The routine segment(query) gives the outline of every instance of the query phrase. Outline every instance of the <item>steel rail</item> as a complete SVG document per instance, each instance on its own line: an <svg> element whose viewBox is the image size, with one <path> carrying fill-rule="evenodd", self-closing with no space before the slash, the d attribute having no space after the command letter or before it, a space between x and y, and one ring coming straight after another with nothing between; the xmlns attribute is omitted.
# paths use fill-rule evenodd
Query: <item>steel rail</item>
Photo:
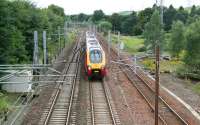
<svg viewBox="0 0 200 125"><path fill-rule="evenodd" d="M60 93L60 88L58 89L57 90L53 100L52 105L51 105L49 113L47 115L46 119L44 123L44 125L47 125L51 116L53 109L57 100Z"/></svg>
<svg viewBox="0 0 200 125"><path fill-rule="evenodd" d="M105 95L107 103L109 108L110 114L112 119L113 125L117 125L116 120L114 116L113 110L111 104L110 100L108 96L108 93L105 86L105 82L103 80L102 84Z"/></svg>
<svg viewBox="0 0 200 125"><path fill-rule="evenodd" d="M58 99L60 92L61 89L58 89L57 90L53 100L51 104L51 107L44 122L44 125L47 125L48 124L52 114L54 107L56 103L57 98ZM64 74L66 74L68 72L71 65L71 63L70 64L69 62L64 70ZM71 62L74 60L75 54L73 53L72 57L70 62ZM60 88L62 85L60 82L58 85L58 88ZM77 42L75 46L73 49L76 49L77 47ZM67 77L63 77L63 82L64 80L64 79Z"/></svg>
<svg viewBox="0 0 200 125"><path fill-rule="evenodd" d="M159 98L162 102L163 100L163 102L168 108L169 110L170 108L171 112L173 112L175 116L176 116L180 119L183 124L188 125L186 121L179 115L178 116L178 112L177 114L176 111L171 107L170 106L165 100L164 102L164 99L159 96ZM145 100L154 112L154 108L153 107L146 97L138 87L137 88L135 84L133 84L141 95L143 96ZM155 93L151 87L146 84L143 78L141 78L136 72L136 76L140 78L139 79L149 87L150 87L150 88L153 92L154 93ZM159 113L159 117L162 122L166 125L167 125L167 123L161 115ZM112 53L115 55L117 55L117 53L113 50L115 49L111 48ZM128 79L132 82L131 78L127 76L129 75L128 74L124 72ZM125 65L128 66L130 68L133 73L134 73L133 67L132 69L130 65ZM103 45L105 44L103 43L102 43ZM112 57L114 58L113 55Z"/></svg>
<svg viewBox="0 0 200 125"><path fill-rule="evenodd" d="M89 85L90 99L91 113L92 125L95 125L95 121L94 108L93 94L93 91L91 83L89 81Z"/></svg>
<svg viewBox="0 0 200 125"><path fill-rule="evenodd" d="M183 124L188 125L188 123L174 110L163 98L159 96L159 98L168 108L175 116L179 118L179 119ZM144 78L141 77L138 73L137 71L136 76L146 85L147 85L152 92L155 93L153 89L145 82ZM129 65L125 65L130 68L133 73L135 74L133 68ZM112 47L111 50L117 57L117 54ZM159 114L160 119L161 119L163 122L164 118L161 118L163 117ZM147 100L146 99L148 98L145 97L145 100L148 101L148 105L151 103ZM154 110L153 106L151 105L150 107ZM164 124L167 124L165 120ZM144 94L142 94L143 96L144 98ZM125 75L127 74L126 72ZM131 80L130 77L129 79ZM136 86L135 84L134 86ZM137 90L139 90L138 88Z"/></svg>
<svg viewBox="0 0 200 125"><path fill-rule="evenodd" d="M77 54L79 54L77 59L78 61L76 65L76 69L75 74L76 74L74 80L73 78L73 83L71 91L69 104L67 112L67 116L65 125L69 125L71 112L73 101L73 99L75 91L76 86L76 82L78 75L79 67L80 63L79 65L80 57L80 50L79 53Z"/></svg>
<svg viewBox="0 0 200 125"><path fill-rule="evenodd" d="M154 110L155 112L154 107L151 103L143 93L136 84L134 84L131 77L125 72L123 72L125 75L129 80L129 82L130 80L132 84L137 90L147 103L153 112ZM158 114L159 119L162 121L164 125L167 125L166 121L162 118L160 114ZM121 69L121 66L120 67Z"/></svg>
<svg viewBox="0 0 200 125"><path fill-rule="evenodd" d="M161 101L161 102L165 103L163 104L165 105L169 108L172 113L180 119L183 124L188 125L188 123L174 110L160 95L159 98ZM135 75L150 89L154 94L155 92L152 87L150 87L148 83L149 83L151 82L146 79L145 81L144 78L146 76L143 76L143 77L138 74ZM130 67L132 70L132 71L134 70Z"/></svg>
<svg viewBox="0 0 200 125"><path fill-rule="evenodd" d="M114 115L112 106L108 95L108 91L106 89L104 81L102 82L101 83L105 99L107 103L107 108L108 106L109 113L111 117L111 120L113 125L117 125L117 123ZM89 82L89 88L90 98L89 96L90 100L91 112L91 117L92 125L95 125L95 113L94 104L93 89L92 84L93 83Z"/></svg>
<svg viewBox="0 0 200 125"><path fill-rule="evenodd" d="M48 124L52 114L54 107L59 96L62 84L60 83L57 84L58 88L57 90L56 88L56 93L53 97L53 101L52 102L48 113L46 118L44 122L44 125L47 125ZM69 69L70 65L70 62L64 70L65 73L67 73ZM63 80L63 82L65 78L64 76Z"/></svg>

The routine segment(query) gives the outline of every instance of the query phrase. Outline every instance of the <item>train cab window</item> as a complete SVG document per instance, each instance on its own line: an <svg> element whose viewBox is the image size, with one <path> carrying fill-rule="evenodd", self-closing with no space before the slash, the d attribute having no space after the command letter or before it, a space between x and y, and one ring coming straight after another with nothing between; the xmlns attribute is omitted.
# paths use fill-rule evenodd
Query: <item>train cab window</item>
<svg viewBox="0 0 200 125"><path fill-rule="evenodd" d="M102 54L100 50L91 50L90 53L90 62L93 63L101 63L102 61Z"/></svg>

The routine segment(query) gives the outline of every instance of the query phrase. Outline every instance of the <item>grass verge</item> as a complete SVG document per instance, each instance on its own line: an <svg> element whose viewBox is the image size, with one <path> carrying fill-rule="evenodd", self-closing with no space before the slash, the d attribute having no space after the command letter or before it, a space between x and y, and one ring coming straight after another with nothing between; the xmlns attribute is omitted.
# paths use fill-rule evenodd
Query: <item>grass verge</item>
<svg viewBox="0 0 200 125"><path fill-rule="evenodd" d="M124 43L124 50L131 54L141 53L139 52L144 50L141 49L144 48L144 39L138 36L121 36L120 40ZM117 35L113 35L112 40L112 42L116 45L118 41L117 40Z"/></svg>

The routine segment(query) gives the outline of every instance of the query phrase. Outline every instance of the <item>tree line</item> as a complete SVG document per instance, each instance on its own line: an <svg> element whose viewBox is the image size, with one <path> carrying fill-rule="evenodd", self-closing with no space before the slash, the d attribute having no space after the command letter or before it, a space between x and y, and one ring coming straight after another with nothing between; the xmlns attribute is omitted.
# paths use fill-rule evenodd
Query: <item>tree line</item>
<svg viewBox="0 0 200 125"><path fill-rule="evenodd" d="M33 33L36 29L39 33L39 41L42 41L42 32L44 29L47 30L48 34L52 34L58 26L62 26L64 24L65 16L64 9L60 7L54 5L50 5L48 8L42 9L36 7L36 5L28 1L24 0L16 0L12 1L6 0L0 0L0 64L4 64L8 63L11 64L26 63L30 63L32 62L33 54L33 48L34 44L33 39ZM40 48L42 48L42 44L39 44Z"/></svg>
<svg viewBox="0 0 200 125"><path fill-rule="evenodd" d="M96 10L92 15L88 15L81 13L77 15L71 15L70 18L73 21L78 21L82 22L84 21L88 22L92 22L96 24L101 24L102 20L105 24L105 22L110 23L105 25L111 25L112 30L115 31L119 31L124 34L129 35L142 35L145 28L146 23L149 22L155 10L160 10L160 7L153 5L152 9L150 7L140 11L136 12L137 11L132 11L131 14L124 15L119 13L114 13L111 15L105 15L105 13L101 10ZM170 7L163 7L163 17L164 29L167 33L171 30L173 22L179 20L183 22L184 24L188 24L194 21L200 14L200 8L199 8L194 5L191 9L187 8L183 8L182 6L177 9L173 7L173 5L168 6Z"/></svg>
<svg viewBox="0 0 200 125"><path fill-rule="evenodd" d="M83 13L76 15L65 15L64 9L55 5L51 5L43 9L37 8L35 4L25 0L16 0L12 1L6 0L1 0L0 3L0 64L4 64L8 63L12 64L21 63L31 63L33 55L33 31L36 30L39 32L39 41L42 41L42 32L45 28L49 34L53 34L59 25L62 27L65 21L84 22L89 22L97 25L101 30L108 31L106 30L119 31L125 35L140 35L145 38L145 50L151 49L151 51L158 40L163 50L169 50L172 56L177 58L181 58L189 69L194 69L193 73L199 74L200 66L200 23L200 8L195 6L188 8L179 7L178 10L171 5L163 8L163 24L161 23L160 14L160 7L153 5L153 6L137 12L133 11L129 14L125 15L118 13L114 13L111 15L107 15L101 10L97 10L91 15L83 14ZM169 36L169 41L166 41L166 36ZM41 44L38 45L42 48Z"/></svg>

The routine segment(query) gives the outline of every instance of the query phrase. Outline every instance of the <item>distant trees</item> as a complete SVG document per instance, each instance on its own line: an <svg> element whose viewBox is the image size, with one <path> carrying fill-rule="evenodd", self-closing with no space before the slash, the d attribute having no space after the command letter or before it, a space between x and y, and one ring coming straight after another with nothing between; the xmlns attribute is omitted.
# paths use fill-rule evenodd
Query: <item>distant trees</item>
<svg viewBox="0 0 200 125"><path fill-rule="evenodd" d="M170 5L168 9L164 12L163 21L164 19L164 25L165 23L164 27L166 31L169 31L171 28L172 24L175 19L177 12L175 8L171 5Z"/></svg>
<svg viewBox="0 0 200 125"><path fill-rule="evenodd" d="M105 17L105 15L103 11L101 10L98 10L94 11L92 18L92 20L95 24L96 23L99 21L104 19Z"/></svg>
<svg viewBox="0 0 200 125"><path fill-rule="evenodd" d="M147 8L143 10L141 10L138 14L138 24L141 28L143 32L146 23L149 22L154 11L152 8Z"/></svg>
<svg viewBox="0 0 200 125"><path fill-rule="evenodd" d="M111 15L110 20L112 26L112 30L115 31L115 30L120 31L121 31L121 26L122 16L119 14L115 13Z"/></svg>
<svg viewBox="0 0 200 125"><path fill-rule="evenodd" d="M88 21L89 20L89 16L85 14L81 13L79 14L77 19L79 19L77 20L81 22Z"/></svg>
<svg viewBox="0 0 200 125"><path fill-rule="evenodd" d="M172 26L171 36L170 43L170 51L172 56L175 57L179 57L179 55L185 48L185 29L184 24L180 21L176 21L178 22L174 22Z"/></svg>
<svg viewBox="0 0 200 125"><path fill-rule="evenodd" d="M175 16L175 20L179 20L183 22L184 23L186 23L188 18L188 11L184 10L185 9L181 6L178 10Z"/></svg>
<svg viewBox="0 0 200 125"><path fill-rule="evenodd" d="M131 35L134 35L134 31L133 33L134 29L133 31L134 28L137 24L137 16L136 12L133 11L131 15L130 15L122 22L122 26L121 29L123 32L123 33Z"/></svg>

